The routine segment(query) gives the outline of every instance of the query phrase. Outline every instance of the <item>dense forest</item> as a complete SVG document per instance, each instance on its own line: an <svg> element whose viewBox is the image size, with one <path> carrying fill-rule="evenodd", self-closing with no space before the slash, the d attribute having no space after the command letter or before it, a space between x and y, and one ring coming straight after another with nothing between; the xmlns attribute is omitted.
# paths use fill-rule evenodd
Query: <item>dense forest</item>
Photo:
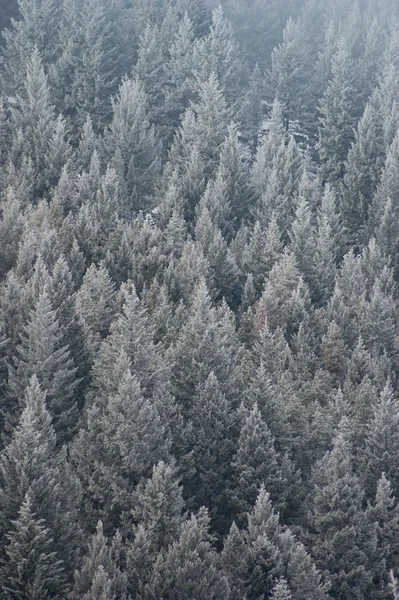
<svg viewBox="0 0 399 600"><path fill-rule="evenodd" d="M0 598L9 600L393 600L399 569L399 5L395 0L220 0L131 0L5 0L0 7L0 339Z"/></svg>

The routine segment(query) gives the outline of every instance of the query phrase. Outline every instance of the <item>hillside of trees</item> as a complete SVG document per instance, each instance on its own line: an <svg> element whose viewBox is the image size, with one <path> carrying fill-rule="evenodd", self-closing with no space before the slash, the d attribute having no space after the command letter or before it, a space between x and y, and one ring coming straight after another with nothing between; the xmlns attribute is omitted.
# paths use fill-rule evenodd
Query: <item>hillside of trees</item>
<svg viewBox="0 0 399 600"><path fill-rule="evenodd" d="M0 6L0 254L0 598L10 600L393 600L399 569L399 7L397 0L110 0L6 0Z"/></svg>

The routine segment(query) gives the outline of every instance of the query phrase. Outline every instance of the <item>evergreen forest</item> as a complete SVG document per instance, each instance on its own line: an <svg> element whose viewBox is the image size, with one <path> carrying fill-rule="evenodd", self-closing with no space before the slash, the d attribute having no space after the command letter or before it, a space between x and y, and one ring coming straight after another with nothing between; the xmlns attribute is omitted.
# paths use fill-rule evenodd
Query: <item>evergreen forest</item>
<svg viewBox="0 0 399 600"><path fill-rule="evenodd" d="M399 171L399 0L3 0L0 4L0 462L0 599L5 600L389 600L399 597Z"/></svg>

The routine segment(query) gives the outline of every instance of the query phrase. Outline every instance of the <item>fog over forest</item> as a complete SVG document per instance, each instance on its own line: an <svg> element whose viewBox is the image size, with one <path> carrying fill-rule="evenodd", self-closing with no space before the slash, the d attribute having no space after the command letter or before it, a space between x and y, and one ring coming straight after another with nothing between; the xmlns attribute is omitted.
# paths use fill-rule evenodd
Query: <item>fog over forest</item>
<svg viewBox="0 0 399 600"><path fill-rule="evenodd" d="M169 0L0 0L0 449L0 599L11 600L399 600L399 0Z"/></svg>

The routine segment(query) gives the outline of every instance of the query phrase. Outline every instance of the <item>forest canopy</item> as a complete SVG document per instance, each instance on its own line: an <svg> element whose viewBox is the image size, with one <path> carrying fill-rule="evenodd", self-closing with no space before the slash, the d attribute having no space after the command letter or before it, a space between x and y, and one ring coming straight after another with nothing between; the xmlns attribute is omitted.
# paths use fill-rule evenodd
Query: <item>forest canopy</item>
<svg viewBox="0 0 399 600"><path fill-rule="evenodd" d="M399 230L399 8L395 0L117 0L20 0L0 4L0 479L0 596L6 600L393 600L396 592L389 573L399 576L399 337L398 332Z"/></svg>

